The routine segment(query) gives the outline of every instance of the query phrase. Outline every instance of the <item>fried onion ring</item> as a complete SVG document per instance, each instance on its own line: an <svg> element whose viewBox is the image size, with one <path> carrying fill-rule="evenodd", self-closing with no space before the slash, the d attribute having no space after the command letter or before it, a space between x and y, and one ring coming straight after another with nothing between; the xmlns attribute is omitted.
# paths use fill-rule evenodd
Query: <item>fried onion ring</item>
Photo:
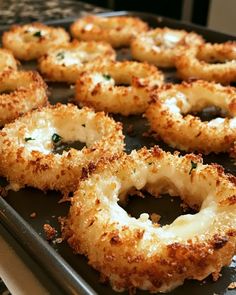
<svg viewBox="0 0 236 295"><path fill-rule="evenodd" d="M0 76L0 126L13 120L23 114L38 107L45 105L47 102L47 92L46 94L47 87L40 75L36 72L30 71L4 71Z"/></svg>
<svg viewBox="0 0 236 295"><path fill-rule="evenodd" d="M146 116L151 125L151 129L158 133L164 141L173 147L177 147L182 150L191 151L198 151L207 154L211 152L219 153L220 152L228 152L236 138L236 92L234 87L225 87L219 84L200 80L190 83L183 82L183 84L167 85L158 91L156 100L151 103L147 109ZM208 121L201 121L199 118L187 113L198 112L209 106L214 106L218 107L226 113L228 117L224 118L218 118Z"/></svg>
<svg viewBox="0 0 236 295"><path fill-rule="evenodd" d="M98 111L102 110L108 112L115 113L119 113L126 116L132 114L138 114L143 113L148 105L148 102L151 96L152 91L160 86L163 82L163 74L155 68L157 67L148 64L129 61L123 62L111 62L99 67L92 71L83 73L76 82L76 101L88 106L91 106ZM131 86L118 86L121 84L129 85Z"/></svg>
<svg viewBox="0 0 236 295"><path fill-rule="evenodd" d="M70 38L68 33L62 28L58 28L50 27L40 23L33 23L20 26L16 25L12 26L10 30L3 33L2 42L4 47L12 51L15 57L21 60L30 60L39 58L43 55L53 46L66 43L68 42Z"/></svg>
<svg viewBox="0 0 236 295"><path fill-rule="evenodd" d="M236 81L236 42L228 42L220 44L213 44L207 43L202 45L198 48L193 48L189 50L184 53L178 58L176 60L177 74L178 72L179 77L186 80L190 78L196 78L205 80L218 82L224 84L228 84Z"/></svg>
<svg viewBox="0 0 236 295"><path fill-rule="evenodd" d="M4 71L13 70L17 70L17 62L11 52L6 49L0 48L0 74Z"/></svg>
<svg viewBox="0 0 236 295"><path fill-rule="evenodd" d="M131 49L132 57L137 60L141 61L145 61L156 65L162 67L175 67L175 58L188 48L190 46L198 46L204 42L201 36L193 32L189 33L183 30L177 30L166 28L156 28L145 33L141 34L132 40L131 45Z"/></svg>
<svg viewBox="0 0 236 295"><path fill-rule="evenodd" d="M75 40L73 42L51 49L48 53L39 60L39 68L41 73L48 79L54 81L64 81L70 83L75 83L82 71L89 70L93 67L96 62L103 63L109 60L115 60L116 56L115 52L109 44L101 42L90 41L86 42L79 42Z"/></svg>
<svg viewBox="0 0 236 295"><path fill-rule="evenodd" d="M0 174L8 179L11 184L11 188L16 190L26 185L38 188L44 190L52 189L61 191L65 193L75 190L78 181L83 172L83 169L88 165L93 166L100 157L106 157L106 153L121 151L123 148L123 138L121 125L102 113L95 113L88 108L80 109L73 105L58 105L54 106L49 106L29 113L4 127L0 133ZM71 149L60 154L53 153L54 145L61 141L64 143L79 140L87 145L81 150Z"/></svg>
<svg viewBox="0 0 236 295"><path fill-rule="evenodd" d="M129 46L132 38L138 34L147 31L148 25L140 19L136 17L126 17L122 16L105 18L104 17L92 16L91 15L79 19L72 24L70 29L72 36L81 40L90 41L88 40L103 41L110 43L114 48Z"/></svg>
<svg viewBox="0 0 236 295"><path fill-rule="evenodd" d="M139 152L133 151L130 156L126 155L108 163L103 163L98 170L87 179L81 182L73 197L69 215L64 228L64 235L76 253L85 254L88 258L90 264L101 273L104 280L109 280L113 288L118 291L126 289L140 288L154 292L166 292L182 284L185 279L193 279L202 280L212 273L218 274L222 267L229 264L236 251L236 185L236 177L224 174L222 167L215 165L203 165L201 157L192 154L181 157L176 154L167 153L156 147L150 151L143 149ZM138 219L129 216L126 211L116 202L126 200L128 193L134 189L144 189L156 196L161 194L168 193L172 196L179 196L189 206L200 210L195 214L187 214L179 216L171 224L163 226L152 224L148 214L142 213Z"/></svg>

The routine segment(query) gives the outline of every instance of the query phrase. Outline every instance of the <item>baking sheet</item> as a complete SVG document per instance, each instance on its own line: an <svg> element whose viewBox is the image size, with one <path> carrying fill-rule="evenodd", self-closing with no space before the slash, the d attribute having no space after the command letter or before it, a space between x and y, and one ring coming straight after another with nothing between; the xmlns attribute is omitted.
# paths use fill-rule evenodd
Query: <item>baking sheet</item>
<svg viewBox="0 0 236 295"><path fill-rule="evenodd" d="M74 255L72 249L68 246L66 242L58 243L60 236L60 230L58 221L58 217L66 216L69 208L69 203L58 203L61 197L60 194L52 191L45 194L36 189L31 188L27 188L16 192L10 192L6 198L0 200L0 217L3 224L15 237L22 246L31 254L33 258L48 274L56 284L60 286L65 293L70 294L119 294L112 290L110 286L99 283L99 274L89 266L85 257L80 255ZM172 199L167 196L159 200L147 196L144 200L140 198L132 198L125 209L133 216L139 216L142 212L155 213L165 216L162 220L163 223L170 222L177 216L182 214L179 199ZM204 295L217 294L236 294L235 290L228 290L227 288L230 282L236 281L235 261L229 267L225 267L222 271L222 276L217 282L213 282L211 278L208 278L202 282L192 281L186 281L184 285L169 293L173 295L182 294L200 294ZM164 150L174 151L162 142L145 135L148 128L147 121L139 116L131 116L127 118L117 115L113 117L123 123L124 131L126 138L126 149L128 153L133 149L137 149L145 145L149 147L155 144L159 144ZM222 42L235 39L235 37L215 32L196 26L192 26L172 20L143 13L112 12L101 14L105 16L122 15L128 14L138 16L149 23L152 27L161 26L168 26L174 28L182 28L190 31L193 30L201 34L210 42ZM73 98L73 88L63 83L49 83L50 101L53 105L58 102L66 103ZM206 163L214 162L223 165L227 171L236 175L236 167L227 154L215 155L213 154L203 158ZM54 240L51 243L45 242L45 235L43 229L44 223L48 223L57 229L58 233ZM173 71L170 70L165 72L167 81L171 81L178 82ZM60 25L68 28L72 20L56 21L50 24L56 25ZM128 50L118 50L119 59L126 59L129 55ZM22 66L29 69L35 67L35 63L23 63ZM150 294L147 292L141 291L137 291L137 294ZM34 211L36 214L36 219L30 216ZM170 212L170 207L173 212Z"/></svg>

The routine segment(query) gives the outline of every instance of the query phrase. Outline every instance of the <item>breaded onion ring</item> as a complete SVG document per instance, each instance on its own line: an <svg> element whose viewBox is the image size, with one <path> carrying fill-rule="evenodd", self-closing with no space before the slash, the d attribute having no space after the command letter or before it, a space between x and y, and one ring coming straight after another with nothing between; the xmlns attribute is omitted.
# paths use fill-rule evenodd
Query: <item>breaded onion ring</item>
<svg viewBox="0 0 236 295"><path fill-rule="evenodd" d="M63 81L71 83L75 83L82 71L89 70L93 67L96 62L103 63L109 60L115 60L116 56L115 52L109 44L101 42L90 41L86 42L79 42L75 40L71 43L65 44L52 49L44 56L40 59L39 64L39 68L41 73L48 79L54 81Z"/></svg>
<svg viewBox="0 0 236 295"><path fill-rule="evenodd" d="M58 28L50 27L40 23L33 23L20 26L16 25L12 26L10 30L3 33L2 42L4 47L12 51L15 57L21 60L30 60L39 58L43 55L53 46L66 43L68 42L70 38L68 33L62 28Z"/></svg>
<svg viewBox="0 0 236 295"><path fill-rule="evenodd" d="M178 58L176 60L177 74L183 79L196 78L205 80L218 82L224 84L236 81L236 42L228 42L220 44L213 44L207 43L202 45L198 48L193 48L189 50L184 53Z"/></svg>
<svg viewBox="0 0 236 295"><path fill-rule="evenodd" d="M198 46L204 42L201 36L193 32L189 33L183 30L177 30L166 28L156 28L145 33L141 34L132 40L131 45L131 49L132 57L137 60L141 61L145 61L156 65L162 67L175 67L175 58L188 48L190 46Z"/></svg>
<svg viewBox="0 0 236 295"><path fill-rule="evenodd" d="M65 193L75 190L80 176L87 165L93 166L100 157L106 158L106 153L121 151L123 148L123 138L121 126L103 113L95 113L88 108L80 109L72 105L58 105L54 106L49 106L29 113L12 123L5 126L0 133L0 174L9 180L12 188L16 190L26 185L38 188L44 190L52 189L59 190ZM87 145L81 150L71 149L60 154L53 153L54 146L60 141L64 143L79 140Z"/></svg>
<svg viewBox="0 0 236 295"><path fill-rule="evenodd" d="M228 152L233 143L236 139L236 92L234 87L225 87L219 84L200 80L190 83L183 82L183 84L167 85L158 91L157 95L157 99L150 104L146 112L146 116L150 123L151 129L158 133L164 141L173 147L177 147L182 150L191 151L195 150L207 154L211 152ZM215 106L226 112L228 117L224 118L218 118L208 121L201 121L199 118L187 113L198 112L209 106Z"/></svg>
<svg viewBox="0 0 236 295"><path fill-rule="evenodd" d="M120 291L127 289L139 288L155 292L167 292L183 283L185 279L193 279L202 280L212 273L218 274L223 266L228 265L236 251L236 177L224 174L223 168L217 165L203 165L201 157L192 154L181 157L163 151L156 147L150 151L143 149L139 152L133 151L130 156L126 155L109 163L103 163L98 171L87 179L81 182L73 197L69 215L64 230L64 235L75 252L87 255L90 264L101 273L103 278L109 280L114 289ZM125 210L117 204L118 200L124 201L133 189L145 189L156 197L160 194L168 193L172 196L179 196L188 206L199 209L199 213L182 215L177 218L170 224L161 227L157 224L153 224L145 212L137 219L129 216Z"/></svg>
<svg viewBox="0 0 236 295"><path fill-rule="evenodd" d="M17 68L17 62L11 52L6 49L0 48L0 75L3 71L12 70L16 70Z"/></svg>
<svg viewBox="0 0 236 295"><path fill-rule="evenodd" d="M102 110L108 112L115 113L119 113L126 116L132 114L139 114L144 112L150 99L152 91L158 87L163 83L163 74L155 68L157 67L148 64L129 61L123 62L111 62L99 67L92 71L83 73L76 82L76 100L84 105L91 106L98 111ZM118 86L121 84L127 84L131 86Z"/></svg>
<svg viewBox="0 0 236 295"><path fill-rule="evenodd" d="M70 29L72 36L81 40L89 41L90 40L101 41L105 41L109 43L114 47L122 47L129 46L132 38L138 34L147 31L148 25L140 19L136 17L123 17L125 16L109 17L107 18L95 16L90 15L77 20L72 24Z"/></svg>
<svg viewBox="0 0 236 295"><path fill-rule="evenodd" d="M47 92L46 94L47 87L40 75L36 72L30 71L4 71L0 76L0 126L13 120L23 114L38 107L45 105L47 102Z"/></svg>

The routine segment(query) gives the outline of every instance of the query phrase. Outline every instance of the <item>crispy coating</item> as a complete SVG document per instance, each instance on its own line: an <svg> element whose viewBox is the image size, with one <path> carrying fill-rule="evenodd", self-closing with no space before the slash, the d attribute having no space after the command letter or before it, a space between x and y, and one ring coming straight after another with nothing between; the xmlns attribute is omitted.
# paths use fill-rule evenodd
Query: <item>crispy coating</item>
<svg viewBox="0 0 236 295"><path fill-rule="evenodd" d="M81 40L90 41L88 40L100 41L104 41L110 43L114 48L120 47L124 47L129 46L132 38L140 33L147 31L148 25L140 19L136 17L126 17L122 16L114 17L109 17L107 18L95 16L90 15L79 19L72 24L70 29L72 36Z"/></svg>
<svg viewBox="0 0 236 295"><path fill-rule="evenodd" d="M131 49L132 57L137 60L141 61L145 61L161 67L167 68L175 66L175 60L177 56L178 56L190 46L197 46L203 43L203 38L199 35L193 32L189 33L183 30L177 30L166 28L158 28L149 31L139 35L131 41Z"/></svg>
<svg viewBox="0 0 236 295"><path fill-rule="evenodd" d="M0 48L0 76L3 71L12 70L17 70L17 62L14 57L10 51L6 49Z"/></svg>
<svg viewBox="0 0 236 295"><path fill-rule="evenodd" d="M210 82L200 80L190 83L175 84L165 86L157 92L157 98L149 106L146 113L146 116L151 125L151 129L158 133L164 141L173 147L177 147L182 150L191 151L196 151L207 154L211 152L219 153L220 152L228 152L232 146L236 138L236 91L234 87L224 86ZM218 117L209 121L201 121L199 117L194 116L188 113L198 112L209 106L215 106L220 108L226 113L227 117L223 118Z"/></svg>
<svg viewBox="0 0 236 295"><path fill-rule="evenodd" d="M191 154L182 157L175 154L167 153L156 147L149 151L144 148L139 152L134 151L129 155L116 156L108 162L103 162L92 175L80 183L78 189L74 194L68 218L63 228L64 235L75 252L86 255L90 264L101 273L102 278L109 281L114 289L118 291L137 288L157 292L167 292L181 284L187 279L193 279L202 280L212 273L218 274L222 267L229 264L236 251L236 203L235 199L236 191L236 180L234 176L225 174L222 167L215 165L203 165L201 157ZM198 213L181 215L168 225L162 226L152 224L148 214L144 213L137 219L129 216L125 210L118 204L118 200L126 201L128 193L134 189L144 189L156 196L160 194L168 193L172 196L179 196L188 206L200 209Z"/></svg>
<svg viewBox="0 0 236 295"><path fill-rule="evenodd" d="M151 98L152 92L162 85L164 77L162 73L154 66L148 64L129 61L123 62L112 62L96 67L93 71L84 72L79 78L76 83L76 101L85 105L93 107L94 109L98 111L102 110L108 112L121 114L126 116L132 114L140 114L144 112L148 105L148 102Z"/></svg>
<svg viewBox="0 0 236 295"><path fill-rule="evenodd" d="M97 63L101 64L105 63L110 60L115 60L116 56L115 52L109 44L104 42L86 41L79 42L75 40L71 43L61 45L52 49L45 55L39 60L39 69L42 74L49 80L54 81L62 81L70 83L75 83L79 76L83 71L90 70Z"/></svg>
<svg viewBox="0 0 236 295"><path fill-rule="evenodd" d="M72 192L77 186L79 179L87 166L94 167L99 158L105 158L111 152L117 152L122 150L124 145L121 125L102 113L95 113L88 108L80 109L72 105L58 105L54 106L49 106L29 113L18 119L13 123L7 125L0 131L0 174L8 179L11 184L11 188L16 190L26 185L38 188L44 190L52 189L61 191L64 193ZM82 150L70 149L61 154L53 153L54 147L59 141L66 143L74 141L79 141L87 144Z"/></svg>
<svg viewBox="0 0 236 295"><path fill-rule="evenodd" d="M31 71L5 71L0 74L0 124L1 126L12 121L16 118L25 113L38 107L46 105L48 101L47 98L47 87L45 83L41 77L37 72Z"/></svg>
<svg viewBox="0 0 236 295"><path fill-rule="evenodd" d="M10 30L3 33L2 42L4 47L12 51L13 55L18 59L23 60L29 60L36 59L47 53L48 50L53 46L63 44L68 42L70 38L68 33L62 28L58 28L50 27L40 23L33 23L20 26L21 25L16 25L12 26Z"/></svg>
<svg viewBox="0 0 236 295"><path fill-rule="evenodd" d="M202 79L205 80L218 82L224 84L228 84L236 81L236 42L228 42L220 44L211 44L209 43L203 44L197 48L193 48L184 52L181 56L176 59L175 63L177 68L177 72L180 78L186 80L192 78Z"/></svg>

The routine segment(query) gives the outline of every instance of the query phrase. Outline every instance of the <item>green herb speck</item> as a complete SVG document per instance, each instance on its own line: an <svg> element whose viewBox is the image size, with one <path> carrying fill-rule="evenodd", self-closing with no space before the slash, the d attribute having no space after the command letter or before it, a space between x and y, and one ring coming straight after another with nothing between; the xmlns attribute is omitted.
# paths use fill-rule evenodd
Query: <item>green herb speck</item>
<svg viewBox="0 0 236 295"><path fill-rule="evenodd" d="M111 78L111 76L106 74L103 74L103 76L106 80L110 80Z"/></svg>
<svg viewBox="0 0 236 295"><path fill-rule="evenodd" d="M42 37L42 35L41 31L36 31L33 35L33 36L41 38L39 37Z"/></svg>
<svg viewBox="0 0 236 295"><path fill-rule="evenodd" d="M197 163L196 163L192 161L191 162L191 168L189 172L189 176L191 174L192 170L197 168Z"/></svg>
<svg viewBox="0 0 236 295"><path fill-rule="evenodd" d="M61 60L65 58L65 53L63 52L58 52L56 56L58 60Z"/></svg>
<svg viewBox="0 0 236 295"><path fill-rule="evenodd" d="M52 135L52 139L53 143L57 144L58 143L62 140L62 137L59 135L55 133Z"/></svg>
<svg viewBox="0 0 236 295"><path fill-rule="evenodd" d="M25 142L31 141L32 140L36 140L34 138L30 137L26 137L25 140Z"/></svg>

